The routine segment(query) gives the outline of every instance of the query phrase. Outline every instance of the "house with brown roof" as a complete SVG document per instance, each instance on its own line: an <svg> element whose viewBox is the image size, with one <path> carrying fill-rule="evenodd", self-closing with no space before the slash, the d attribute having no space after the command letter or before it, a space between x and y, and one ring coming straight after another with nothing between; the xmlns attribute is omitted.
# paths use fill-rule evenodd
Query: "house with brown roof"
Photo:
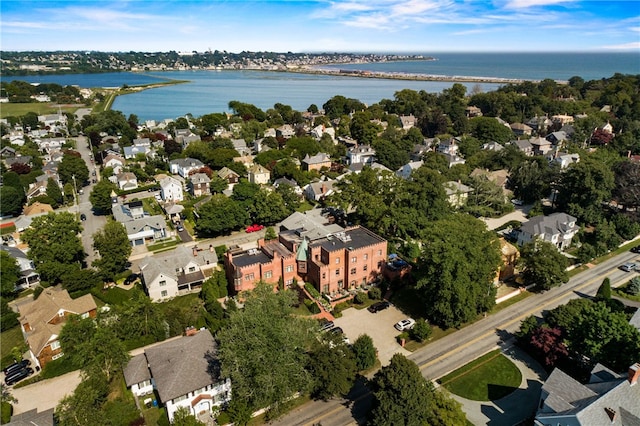
<svg viewBox="0 0 640 426"><path fill-rule="evenodd" d="M161 405L166 409L169 422L173 422L174 415L178 409L186 409L192 415L208 420L214 408L228 403L231 399L231 380L220 376L220 366L217 356L217 343L209 331L205 329L199 330L188 330L187 335L146 348L143 353L133 357L124 368L124 375L126 384L136 396L143 396L156 391Z"/></svg>
<svg viewBox="0 0 640 426"><path fill-rule="evenodd" d="M218 171L217 175L228 182L227 190L232 190L234 186L238 183L240 178L239 174L232 170L226 167L224 167Z"/></svg>
<svg viewBox="0 0 640 426"><path fill-rule="evenodd" d="M45 214L46 213L53 212L52 206L48 204L36 201L32 204L24 208L23 215L28 216Z"/></svg>
<svg viewBox="0 0 640 426"><path fill-rule="evenodd" d="M30 303L19 306L20 322L22 331L28 344L31 357L40 368L44 367L48 362L62 357L63 353L58 338L61 330L69 315L78 315L84 318L90 317L95 318L97 311L97 306L92 295L88 294L75 299L71 298L66 290L54 287L49 287L44 290L37 299Z"/></svg>
<svg viewBox="0 0 640 426"><path fill-rule="evenodd" d="M313 156L306 155L302 162L302 169L306 171L316 170L320 170L323 168L329 169L331 166L331 159L329 155L325 153L319 153Z"/></svg>

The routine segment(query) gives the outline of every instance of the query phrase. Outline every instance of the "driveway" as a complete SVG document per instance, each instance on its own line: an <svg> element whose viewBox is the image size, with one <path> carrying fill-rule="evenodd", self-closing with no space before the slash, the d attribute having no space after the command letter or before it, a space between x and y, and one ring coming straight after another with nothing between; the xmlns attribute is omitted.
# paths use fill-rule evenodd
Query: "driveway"
<svg viewBox="0 0 640 426"><path fill-rule="evenodd" d="M532 206L530 205L523 206L517 206L515 211L501 217L497 218L480 218L486 223L488 230L493 230L511 221L518 221L522 223L528 221L527 215Z"/></svg>
<svg viewBox="0 0 640 426"><path fill-rule="evenodd" d="M64 397L71 394L81 381L80 376L80 371L77 370L61 376L45 380L23 387L11 390L12 395L19 401L13 405L14 414L19 414L37 408L39 412L55 407Z"/></svg>
<svg viewBox="0 0 640 426"><path fill-rule="evenodd" d="M383 366L388 365L392 356L396 353L401 353L406 356L411 353L400 346L396 341L395 337L400 333L394 328L394 324L408 316L393 306L387 309L374 314L365 309L360 309L350 308L343 311L341 317L334 320L335 325L341 327L346 335L352 343L362 334L368 334L373 340L374 345L378 351L378 358Z"/></svg>
<svg viewBox="0 0 640 426"><path fill-rule="evenodd" d="M515 425L529 417L536 410L540 395L540 391L544 380L546 380L547 375L544 369L526 353L516 346L512 346L503 350L503 354L517 366L522 374L522 380L519 388L509 395L496 401L483 402L470 400L451 394L452 397L461 403L468 420L474 425L507 426Z"/></svg>

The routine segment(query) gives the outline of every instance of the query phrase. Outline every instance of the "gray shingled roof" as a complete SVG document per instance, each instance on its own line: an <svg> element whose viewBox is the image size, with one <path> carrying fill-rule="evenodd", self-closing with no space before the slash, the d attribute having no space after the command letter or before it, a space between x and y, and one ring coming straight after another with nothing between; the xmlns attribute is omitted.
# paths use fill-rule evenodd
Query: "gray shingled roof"
<svg viewBox="0 0 640 426"><path fill-rule="evenodd" d="M548 216L535 216L521 225L521 230L531 235L551 234L566 231L561 224L567 224L572 222L576 223L576 218L565 213L554 213Z"/></svg>
<svg viewBox="0 0 640 426"><path fill-rule="evenodd" d="M215 383L219 381L219 376L216 357L217 347L215 340L209 331L205 329L192 336L185 336L145 350L145 354L161 401L165 403L170 400Z"/></svg>
<svg viewBox="0 0 640 426"><path fill-rule="evenodd" d="M123 371L127 387L131 387L132 385L140 383L151 379L151 373L148 367L147 359L144 353L135 356L131 358L125 367Z"/></svg>

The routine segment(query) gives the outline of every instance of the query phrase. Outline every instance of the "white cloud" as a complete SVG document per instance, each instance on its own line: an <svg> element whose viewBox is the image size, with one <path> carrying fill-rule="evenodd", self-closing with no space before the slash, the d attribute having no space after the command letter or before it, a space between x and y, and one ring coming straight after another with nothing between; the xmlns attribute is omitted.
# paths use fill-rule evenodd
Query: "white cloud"
<svg viewBox="0 0 640 426"><path fill-rule="evenodd" d="M533 7L538 6L547 6L559 4L563 4L570 3L577 0L509 0L504 6L505 9L520 9Z"/></svg>
<svg viewBox="0 0 640 426"><path fill-rule="evenodd" d="M601 47L605 49L618 50L635 50L640 49L640 41L635 41L633 42L626 43L615 45L611 45L603 46Z"/></svg>

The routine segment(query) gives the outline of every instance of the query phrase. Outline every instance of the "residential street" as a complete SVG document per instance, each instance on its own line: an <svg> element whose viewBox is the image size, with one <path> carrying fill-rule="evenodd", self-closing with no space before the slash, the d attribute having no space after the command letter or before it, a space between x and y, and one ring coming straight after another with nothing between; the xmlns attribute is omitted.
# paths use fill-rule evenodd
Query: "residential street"
<svg viewBox="0 0 640 426"><path fill-rule="evenodd" d="M629 252L625 252L575 276L566 284L543 293L530 296L522 301L441 339L411 354L408 358L417 363L426 378L434 380L460 367L485 353L498 347L509 347L514 339L512 333L518 330L521 321L529 315L540 316L541 313L566 303L571 299L582 297L586 295L593 296L605 277L609 277L613 287L621 285L637 274L624 272L618 269L619 265L626 262L639 259L640 255ZM279 425L302 425L309 426L320 423L324 426L333 426L355 424L363 414L358 408L367 398L363 397L348 409L343 400L319 401L310 402L272 424ZM491 425L511 425L515 423L514 418L502 419L502 415L497 409L483 414L496 416L489 421ZM522 413L524 419L528 413Z"/></svg>

